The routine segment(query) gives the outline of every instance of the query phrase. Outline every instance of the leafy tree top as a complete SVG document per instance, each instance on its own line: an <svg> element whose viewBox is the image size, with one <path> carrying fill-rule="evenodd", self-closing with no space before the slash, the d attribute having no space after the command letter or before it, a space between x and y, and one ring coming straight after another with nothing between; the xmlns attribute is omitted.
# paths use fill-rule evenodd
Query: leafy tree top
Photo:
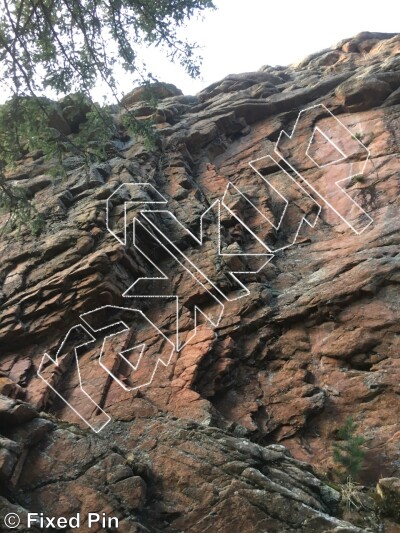
<svg viewBox="0 0 400 533"><path fill-rule="evenodd" d="M132 73L136 73L139 78L145 75L143 64L140 58L140 46L150 44L164 48L169 57L181 63L192 77L199 74L199 59L196 55L196 45L178 37L179 28L192 16L214 6L212 0L10 0L3 0L3 7L0 17L0 46L1 82L13 93L37 94L48 88L63 94L75 91L89 92L100 78L115 91L117 85L114 75L117 64Z"/></svg>
<svg viewBox="0 0 400 533"><path fill-rule="evenodd" d="M80 151L86 172L94 159L102 159L107 142L112 140L116 130L111 114L107 109L101 108L90 99L91 92L99 80L106 84L117 99L118 89L115 73L118 65L132 74L132 85L154 79L146 70L140 56L142 45L151 44L161 47L171 59L180 63L192 77L198 76L201 60L196 54L197 45L179 37L179 28L195 14L214 7L213 0L3 0L3 5L0 14L0 87L11 97L7 104L0 106L0 212L5 210L9 214L6 226L11 228L31 222L38 212L23 190L17 189L8 180L4 170L33 149L39 149L46 158L53 160L53 173L64 175L63 158L66 153ZM60 125L59 109L43 95L50 89L58 94L76 93L72 108L80 100L85 106L85 124L76 131L79 137L66 133ZM124 127L131 133L137 134L152 144L154 135L152 125L136 119L134 111L124 114Z"/></svg>

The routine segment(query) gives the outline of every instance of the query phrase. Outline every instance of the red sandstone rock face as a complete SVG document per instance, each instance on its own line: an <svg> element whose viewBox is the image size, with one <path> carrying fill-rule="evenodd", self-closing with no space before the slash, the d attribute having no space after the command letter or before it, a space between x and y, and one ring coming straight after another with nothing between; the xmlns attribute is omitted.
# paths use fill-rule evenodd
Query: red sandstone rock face
<svg viewBox="0 0 400 533"><path fill-rule="evenodd" d="M12 233L2 237L0 336L0 394L7 396L0 408L2 434L17 446L1 441L0 472L12 480L13 501L1 503L5 509L17 503L32 510L51 509L54 515L89 510L118 510L125 531L231 531L333 531L340 526L319 513L333 512L335 498L305 467L278 448L263 447L277 443L288 448L296 459L312 464L321 475L332 470L332 444L344 420L351 415L366 438L367 458L361 481L376 482L380 476L399 476L399 255L400 37L370 34L357 37L287 68L263 67L259 72L230 76L194 97L174 96L163 99L155 110L135 98L130 102L141 116L157 114L162 148L150 153L140 143L120 145L120 155L92 169L87 181L78 157L67 158L68 179L50 182L47 165L34 154L20 163L9 179L28 189L47 218L46 231L35 241L26 232L19 242ZM242 277L250 295L226 302L222 319L216 328L204 321L180 353L174 352L169 366L159 366L150 386L127 392L98 363L103 338L79 351L81 377L90 395L113 420L97 438L82 422L36 375L44 352L55 354L69 328L81 322L79 315L103 306L140 307L173 343L175 301L128 299L121 296L136 279L152 274L138 251L117 241L106 229L106 199L123 183L151 183L168 201L167 208L187 227L196 232L200 215L222 195L231 182L277 225L281 204L248 163L268 155L278 159L274 147L282 129L291 134L300 110L319 104L326 106L371 153L361 179L362 153L353 155L354 176L342 187L374 221L362 234L356 234L307 187L310 198L284 188L290 204L282 243L296 230L299 213L316 221L316 201L323 207L314 227L302 225L296 244L280 251L258 274ZM238 253L256 251L258 244L237 220L244 220L266 243L279 249L282 236L239 196L232 194L225 199L237 218L222 211L223 248L237 255L218 257L215 245L215 212L205 224L206 238L202 247L191 242L180 229L158 214L155 220L201 270L214 279L223 292L234 296L236 288L227 273L247 266ZM208 292L163 252L156 265L171 276L164 285L148 282L145 294L179 294L181 342L193 335L193 305L209 310L213 305ZM332 117L323 113L300 122L295 137L280 144L281 152L313 187L318 187L325 174L303 155L316 124L323 131L332 127ZM48 367L46 376L77 410L94 421L98 415L81 393L72 344L66 347L60 371ZM41 442L19 450L21 438L8 424L29 424L32 408L17 402L22 399L56 417L55 427L41 430ZM134 340L152 347L134 379L151 378L156 357L168 358L168 345L151 326L142 324ZM106 360L122 383L136 384L119 364L118 351L134 346L129 332L107 343ZM256 169L276 187L282 186L282 174L274 161L263 160ZM324 193L341 213L348 208L348 198L327 179ZM110 211L114 231L122 227L124 195L114 198ZM343 162L330 168L331 181L343 177ZM313 154L333 157L326 145ZM112 318L106 314L97 317L99 327ZM348 210L349 220L357 222L358 210ZM131 220L139 211L133 205L127 213ZM155 253L147 241L146 254Z"/></svg>

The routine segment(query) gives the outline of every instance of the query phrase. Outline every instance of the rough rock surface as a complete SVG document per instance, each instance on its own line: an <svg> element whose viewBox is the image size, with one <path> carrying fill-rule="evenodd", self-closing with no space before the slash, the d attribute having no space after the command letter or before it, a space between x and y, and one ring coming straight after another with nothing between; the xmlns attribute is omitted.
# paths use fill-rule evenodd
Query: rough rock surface
<svg viewBox="0 0 400 533"><path fill-rule="evenodd" d="M120 531L249 531L287 532L362 531L333 517L339 495L318 479L309 466L324 476L332 470L332 446L338 429L350 414L367 440L367 458L361 481L368 483L400 475L399 426L399 352L400 36L364 33L288 67L262 67L259 72L228 76L193 97L172 93L155 104L140 100L140 90L125 101L142 117L153 117L161 139L152 151L137 141L120 142L113 157L85 172L77 155L66 158L67 179L49 177L50 165L38 153L28 155L9 175L9 179L26 190L46 217L45 231L35 240L28 232L4 234L1 241L0 292L0 446L1 514L20 507L57 516L87 511L113 513L121 518ZM193 337L195 305L213 315L213 291L195 282L167 251L141 233L143 249L169 280L142 282L140 295L165 295L160 299L122 297L137 279L156 274L135 247L123 245L107 229L106 200L114 193L109 209L111 229L122 240L127 190L120 185L149 183L169 201L166 206L184 226L198 234L200 217L207 208L204 243L197 243L166 215L154 214L152 219L216 285L218 293L227 295L222 318L215 326L203 319ZM69 329L83 322L79 315L104 307L94 318L97 329L131 318L128 311L116 311L115 306L142 309L166 337L142 320L133 339L129 332L108 338L102 360L119 380L112 379L98 361L104 336L96 333L96 341L78 349L80 377L87 393L113 420L97 435L36 375L45 352L54 357ZM307 189L306 197L286 184L282 193L289 201L284 227L279 227L282 203L248 163L269 156L279 159L273 149L283 129L290 136L300 110L323 103L371 154L364 170L362 153L352 154L353 177L342 185L347 195L330 184L345 177L341 160L331 165L323 194L356 227L366 221L364 210L373 221L365 230L356 232L310 189L321 183L323 166L314 165L321 154L336 160L323 138L310 142L315 126L327 132L335 120L326 112L312 113L299 122L295 137L281 136L279 151L308 182L307 186L286 166L287 171ZM58 370L48 358L43 375L76 409L94 424L105 419L81 391L73 347L88 340L80 329L61 350ZM240 275L250 293L245 296L228 272L253 270L256 261L239 253L259 253L260 245L248 229L275 249L283 248L256 274ZM149 348L133 376L119 365L118 353L143 343ZM217 255L215 233L218 220L213 204L223 197L229 182L237 187L224 196L229 209L221 212L223 256ZM255 164L257 171L279 189L283 174L270 158ZM171 351L175 328L175 302L166 295L179 295L181 352ZM291 240L303 215L315 225L303 224L293 246ZM167 361L171 363L152 374L157 356ZM127 204L129 220L139 213L138 204ZM236 190L251 198L258 211L250 207ZM358 203L364 212L349 206L349 197ZM136 383L152 383L132 391ZM130 364L139 362L137 349ZM307 147L314 160L303 156Z"/></svg>
<svg viewBox="0 0 400 533"><path fill-rule="evenodd" d="M322 531L327 529L345 527L345 531L362 531L328 515L337 507L340 496L338 492L322 483L312 472L310 466L293 459L283 446L275 445L264 447L214 428L165 416L149 417L145 421L129 424L117 422L105 429L99 436L68 425L57 425L42 418L35 418L45 428L38 442L29 442L23 466L11 480L8 490L23 508L38 513L44 510L52 516L73 516L79 511L84 518L89 512L105 513L120 518L119 531L206 531L211 528L217 531L239 530L282 531L283 523L286 531ZM25 424L8 430L8 447L21 457L21 433L25 428ZM90 529L83 519L79 531L102 531L101 527ZM16 503L7 503L3 497L3 507L10 513Z"/></svg>

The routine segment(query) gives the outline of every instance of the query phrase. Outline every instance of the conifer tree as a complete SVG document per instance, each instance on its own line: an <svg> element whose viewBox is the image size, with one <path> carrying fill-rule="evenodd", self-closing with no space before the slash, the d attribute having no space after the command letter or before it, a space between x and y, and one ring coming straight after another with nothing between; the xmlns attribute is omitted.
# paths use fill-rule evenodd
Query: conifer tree
<svg viewBox="0 0 400 533"><path fill-rule="evenodd" d="M98 139L99 145L114 134L115 126L108 113L91 99L92 92L98 82L105 84L117 100L119 92L115 73L119 67L131 74L132 86L154 79L147 71L141 57L142 46L153 45L162 48L170 59L181 64L193 78L199 74L201 59L197 54L197 45L180 37L180 30L191 17L215 6L211 0L3 0L0 15L0 90L9 95L9 101L0 108L0 209L12 209L14 220L18 209L23 217L32 215L33 208L27 206L28 201L21 192L13 190L5 178L4 168L22 157L28 150L41 149L47 157L53 157L61 164L64 152L78 150L89 160L94 154L86 152L85 139L74 139L51 126L55 105L44 95L50 90L60 96L73 93L91 103L86 120L104 136ZM136 121L132 113L125 117L125 125L145 135L152 134L147 125Z"/></svg>
<svg viewBox="0 0 400 533"><path fill-rule="evenodd" d="M353 417L348 417L346 420L344 425L338 430L337 435L339 442L333 445L333 456L336 463L340 466L343 477L355 479L363 466L365 454L363 447L366 441L363 436L356 434L357 427L352 418Z"/></svg>

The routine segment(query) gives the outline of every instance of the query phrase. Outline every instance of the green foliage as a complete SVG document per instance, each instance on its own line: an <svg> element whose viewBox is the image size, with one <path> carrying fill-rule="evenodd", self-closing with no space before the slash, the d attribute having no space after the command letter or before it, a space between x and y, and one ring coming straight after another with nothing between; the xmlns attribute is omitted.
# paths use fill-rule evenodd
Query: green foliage
<svg viewBox="0 0 400 533"><path fill-rule="evenodd" d="M12 98L0 108L0 166L10 167L32 150L41 150L46 159L52 161L52 176L64 175L63 161L66 154L82 155L87 170L92 162L105 159L107 146L116 134L112 113L92 102L90 93L100 80L105 83L117 100L118 86L115 73L118 66L129 73L132 85L154 79L140 59L140 47L151 44L164 49L168 57L182 65L191 76L198 76L201 59L197 54L197 45L179 37L180 28L195 14L214 7L212 0L12 0L4 2L0 17L0 87ZM14 190L1 173L0 180L0 209L10 209L9 225L28 223L35 226L32 231L39 231L32 215L35 210L30 201L20 190ZM62 100L64 118L79 102L87 107L84 121L80 120L78 131L64 132L57 105L42 95L48 89L58 94L76 93ZM148 147L153 148L158 141L151 122L137 120L133 112L126 110L123 122L131 134L144 138Z"/></svg>
<svg viewBox="0 0 400 533"><path fill-rule="evenodd" d="M198 76L201 59L196 55L197 45L179 37L179 29L195 14L214 7L212 0L13 0L5 2L0 17L0 57L3 71L0 78L9 81L14 93L28 91L36 93L47 87L64 94L76 91L88 93L100 78L115 90L117 85L114 75L117 65L142 80L146 72L144 64L140 57L139 51L141 46L151 44L163 48L169 57L183 66L191 76Z"/></svg>
<svg viewBox="0 0 400 533"><path fill-rule="evenodd" d="M74 137L74 148L78 150L85 160L85 165L87 169L93 162L107 159L106 147L116 133L116 129L112 115L107 109L101 109L93 104L91 109L86 115L85 121L79 126L79 134Z"/></svg>
<svg viewBox="0 0 400 533"><path fill-rule="evenodd" d="M335 461L339 466L340 471L339 472L340 476L345 479L348 478L356 479L364 463L365 453L363 446L366 441L364 437L356 434L357 429L356 425L351 417L347 417L345 424L338 430L337 436L340 442L333 444L333 457Z"/></svg>
<svg viewBox="0 0 400 533"><path fill-rule="evenodd" d="M130 135L134 137L139 137L143 139L145 144L146 148L151 150L155 148L157 144L158 137L157 133L152 126L152 121L146 120L138 120L133 112L126 112L122 117L122 123Z"/></svg>
<svg viewBox="0 0 400 533"><path fill-rule="evenodd" d="M0 234L17 229L19 236L22 226L28 226L32 234L36 236L40 234L44 226L44 218L43 214L38 212L26 195L22 188L14 187L13 188L8 185L3 173L0 171L0 213L7 213L7 221L1 229Z"/></svg>
<svg viewBox="0 0 400 533"><path fill-rule="evenodd" d="M72 154L79 155L83 161L83 167L88 177L90 166L95 162L103 161L108 159L107 149L113 146L112 139L118 134L111 108L100 108L82 94L76 94L68 97L57 104L45 98L22 97L12 99L0 107L0 160L3 167L10 169L29 152L39 150L45 160L51 163L49 174L56 178L67 175L63 164L65 156ZM39 234L43 226L43 216L38 213L21 188L10 185L4 174L0 176L0 210L11 213L3 232L28 225L33 234ZM151 122L144 120L138 121L133 112L127 111L123 117L123 125L130 134L143 139L150 150L155 148L157 137ZM77 134L65 135L58 129L66 116L72 124L78 119Z"/></svg>
<svg viewBox="0 0 400 533"><path fill-rule="evenodd" d="M62 144L60 132L49 126L49 122L48 117L55 113L54 103L44 98L20 97L14 97L9 101L0 107L0 158L4 164L11 166L30 151L41 149L48 158L58 156L62 151Z"/></svg>
<svg viewBox="0 0 400 533"><path fill-rule="evenodd" d="M352 184L359 183L363 183L364 181L364 176L362 175L357 175L352 177L351 182Z"/></svg>

